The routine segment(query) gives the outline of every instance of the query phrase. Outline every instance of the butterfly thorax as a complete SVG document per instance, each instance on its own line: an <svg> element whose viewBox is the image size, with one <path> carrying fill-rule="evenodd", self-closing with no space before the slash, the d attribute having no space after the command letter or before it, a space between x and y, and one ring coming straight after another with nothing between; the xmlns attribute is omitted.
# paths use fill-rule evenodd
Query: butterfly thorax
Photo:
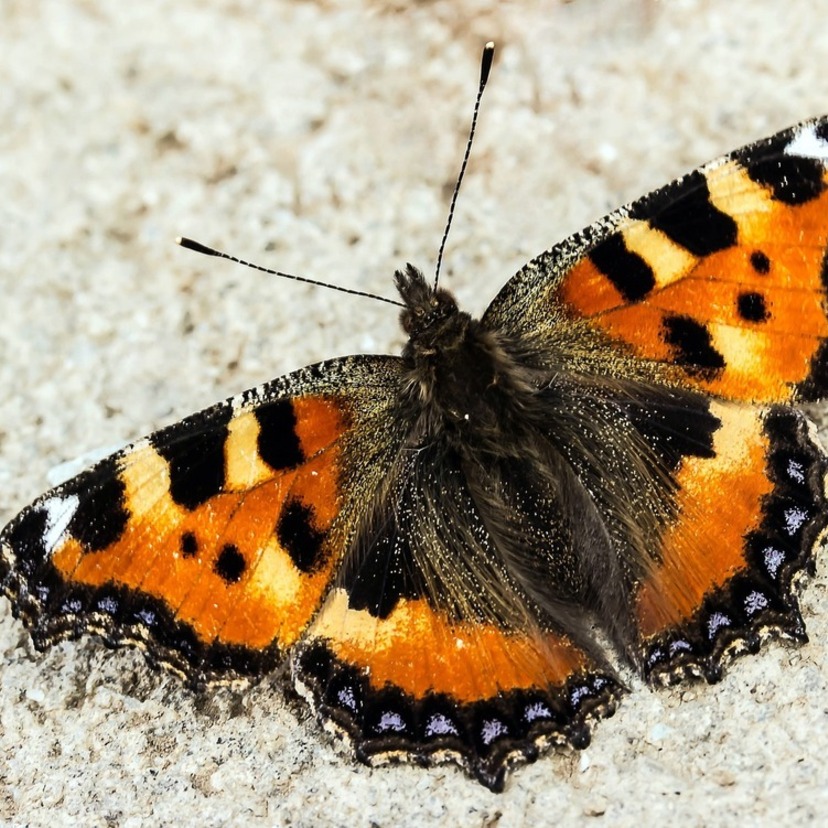
<svg viewBox="0 0 828 828"><path fill-rule="evenodd" d="M405 304L400 323L410 338L402 353L407 368L400 398L406 416L417 425L415 432L419 438L428 440L438 435L458 438L465 448L486 447L499 449L504 435L513 432L516 422L526 423L526 413L536 392L521 367L509 354L508 348L495 334L458 307L455 299L448 291L429 285L420 271L408 264L407 270L396 273L396 285Z"/></svg>

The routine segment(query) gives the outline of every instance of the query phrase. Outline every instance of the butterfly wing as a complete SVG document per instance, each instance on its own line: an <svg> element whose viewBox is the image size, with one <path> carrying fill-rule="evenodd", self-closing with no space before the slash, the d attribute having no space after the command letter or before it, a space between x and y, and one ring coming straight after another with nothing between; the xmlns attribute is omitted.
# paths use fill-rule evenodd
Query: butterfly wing
<svg viewBox="0 0 828 828"><path fill-rule="evenodd" d="M354 357L315 365L233 398L135 443L38 499L0 534L0 583L39 648L88 631L100 634L110 644L136 643L144 647L150 660L164 664L194 684L260 674L277 663L301 635L316 612L355 527L361 500L377 486L395 453L397 436L387 426L388 411L399 383L400 361L394 358Z"/></svg>
<svg viewBox="0 0 828 828"><path fill-rule="evenodd" d="M717 160L618 211L530 262L505 286L483 317L488 326L522 338L543 336L550 346L566 348L586 371L642 376L648 367L660 380L738 401L790 403L821 399L828 388L828 321L826 313L828 226L828 118L804 123Z"/></svg>
<svg viewBox="0 0 828 828"><path fill-rule="evenodd" d="M389 490L375 504L329 596L293 658L293 670L298 689L321 715L352 740L359 758L372 764L400 758L427 764L453 758L490 789L501 791L508 768L537 758L541 747L554 743L582 747L589 743L588 718L610 714L622 689L598 649L579 628L568 629L533 601L504 557L503 536L491 524L501 516L486 508L485 496L454 453L435 442L404 453L390 476Z"/></svg>
<svg viewBox="0 0 828 828"><path fill-rule="evenodd" d="M359 759L373 763L397 756L424 763L453 757L492 789L501 790L508 766L537 758L540 747L557 742L583 747L589 742L588 718L610 714L621 688L600 652L581 628L570 629L538 610L493 545L487 523L497 519L479 506L480 481L472 487L455 457L437 445L405 446L412 425L394 411L403 371L399 359L358 357L312 366L197 414L132 445L37 500L0 534L2 586L39 648L88 632L100 634L109 645L138 644L152 661L171 669L195 685L261 675L291 654L294 683L322 718L351 737Z"/></svg>
<svg viewBox="0 0 828 828"><path fill-rule="evenodd" d="M519 342L533 363L551 375L575 377L587 399L595 388L605 407L592 409L587 429L610 404L623 427L610 425L599 437L626 458L633 477L603 460L573 430L569 457L589 486L608 526L619 526L615 547L634 576L627 613L636 623L620 640L645 675L672 679L691 672L716 680L724 652L755 649L769 632L802 640L806 634L790 584L797 572L810 566L826 531L825 456L806 418L789 405L822 398L828 391L827 251L828 247L828 118L805 123L711 163L610 216L530 262L503 289L483 317L484 325ZM608 601L612 588L598 586L598 606ZM643 537L636 527L646 517L651 531ZM649 489L649 503L635 502Z"/></svg>
<svg viewBox="0 0 828 828"><path fill-rule="evenodd" d="M716 421L710 457L684 457L675 470L676 519L663 529L654 566L636 587L634 611L643 675L670 682L692 673L713 682L720 678L722 657L728 653L755 652L763 639L775 634L800 642L808 640L791 582L802 571L813 572L815 551L825 543L828 508L825 497L826 455L815 437L815 428L800 411L784 407L756 408L710 401L710 411Z"/></svg>

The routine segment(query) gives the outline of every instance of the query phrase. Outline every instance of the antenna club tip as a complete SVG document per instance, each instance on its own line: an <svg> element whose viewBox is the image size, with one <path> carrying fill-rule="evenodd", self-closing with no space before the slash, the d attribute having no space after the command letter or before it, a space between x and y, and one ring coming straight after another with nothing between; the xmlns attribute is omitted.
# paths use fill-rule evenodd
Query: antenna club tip
<svg viewBox="0 0 828 828"><path fill-rule="evenodd" d="M201 243L187 237L179 236L176 239L176 243L186 249L207 255L214 256L222 256L222 253Z"/></svg>
<svg viewBox="0 0 828 828"><path fill-rule="evenodd" d="M484 45L481 63L481 71L480 84L482 88L487 83L491 68L495 49L495 45L494 41L489 41Z"/></svg>

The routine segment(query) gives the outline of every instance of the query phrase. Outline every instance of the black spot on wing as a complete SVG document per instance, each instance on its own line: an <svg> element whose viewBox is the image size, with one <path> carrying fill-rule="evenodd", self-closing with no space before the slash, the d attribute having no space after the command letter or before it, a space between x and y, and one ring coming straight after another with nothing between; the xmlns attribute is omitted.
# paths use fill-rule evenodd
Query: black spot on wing
<svg viewBox="0 0 828 828"><path fill-rule="evenodd" d="M642 257L626 248L623 237L617 233L611 235L591 250L589 256L594 265L609 279L626 301L631 302L641 299L655 287L655 279L652 269Z"/></svg>
<svg viewBox="0 0 828 828"><path fill-rule="evenodd" d="M223 491L225 484L225 464L224 449L228 434L227 426L232 416L232 407L228 404L222 404L212 409L184 420L159 432L151 438L152 445L169 465L171 498L178 504L192 510Z"/></svg>
<svg viewBox="0 0 828 828"><path fill-rule="evenodd" d="M196 536L191 531L185 531L182 535L180 541L180 548L182 556L186 558L194 557L198 551L198 544Z"/></svg>
<svg viewBox="0 0 828 828"><path fill-rule="evenodd" d="M822 339L819 343L811 359L809 377L796 387L794 394L796 400L800 402L811 402L825 399L828 394L828 340ZM824 293L828 294L828 251L823 256L820 274L820 279ZM820 124L819 128L828 131L828 124Z"/></svg>
<svg viewBox="0 0 828 828"><path fill-rule="evenodd" d="M437 439L407 456L385 498L374 504L374 511L365 521L352 546L348 561L341 574L340 582L349 595L349 606L367 611L376 617L387 618L401 599L424 599L449 619L470 621L489 620L498 613L491 603L489 584L500 582L503 590L510 589L508 576L500 566L490 533L471 490L479 487L470 481L458 452ZM522 526L522 531L533 531Z"/></svg>
<svg viewBox="0 0 828 828"><path fill-rule="evenodd" d="M721 425L721 421L710 412L708 400L700 395L683 392L668 392L656 398L642 398L626 405L625 414L655 453L666 469L673 471L678 467L684 457L691 456L710 458L714 457L713 436Z"/></svg>
<svg viewBox="0 0 828 828"><path fill-rule="evenodd" d="M764 322L768 320L770 316L763 294L756 292L751 291L740 293L737 298L737 312L742 319L752 322Z"/></svg>
<svg viewBox="0 0 828 828"><path fill-rule="evenodd" d="M235 544L227 543L221 549L214 563L214 570L217 575L228 584L237 583L241 578L246 568L246 562L244 557Z"/></svg>
<svg viewBox="0 0 828 828"><path fill-rule="evenodd" d="M824 292L828 297L828 251L827 249L823 256L820 272L820 281Z"/></svg>
<svg viewBox="0 0 828 828"><path fill-rule="evenodd" d="M69 533L88 551L98 551L104 549L119 539L123 533L129 518L125 500L125 486L120 478L117 462L114 458L109 458L99 464L87 474L78 479L76 487L70 483L65 491L65 495L76 494L78 498L78 506L68 526Z"/></svg>
<svg viewBox="0 0 828 828"><path fill-rule="evenodd" d="M314 511L296 498L286 501L276 527L276 536L281 546L286 550L295 566L304 573L311 573L322 561L322 551L325 533L318 530L313 523Z"/></svg>
<svg viewBox="0 0 828 828"><path fill-rule="evenodd" d="M296 418L294 409L290 400L279 400L261 406L255 410L255 416L259 425L258 450L262 460L275 470L294 468L300 465L305 459L296 430Z"/></svg>
<svg viewBox="0 0 828 828"><path fill-rule="evenodd" d="M756 272L761 275L767 275L770 270L770 261L768 257L764 252L757 250L750 253L750 261L751 265Z"/></svg>
<svg viewBox="0 0 828 828"><path fill-rule="evenodd" d="M828 394L828 340L822 340L819 345L811 360L809 377L798 385L795 392L795 399L800 402L812 402L825 399Z"/></svg>
<svg viewBox="0 0 828 828"><path fill-rule="evenodd" d="M708 377L725 368L725 359L713 346L710 332L705 326L688 316L676 315L664 317L662 334L664 341L672 348L674 361L685 368L689 373L703 377Z"/></svg>
<svg viewBox="0 0 828 828"><path fill-rule="evenodd" d="M702 257L733 246L737 243L738 230L734 219L711 204L707 182L703 173L696 171L635 203L630 212L632 218L643 220L694 255Z"/></svg>
<svg viewBox="0 0 828 828"><path fill-rule="evenodd" d="M47 530L47 512L36 508L28 508L3 530L0 540L14 552L14 564L8 563L5 554L0 555L0 581L4 581L9 575L22 574L28 579L44 561L49 551L45 547L45 537Z"/></svg>
<svg viewBox="0 0 828 828"><path fill-rule="evenodd" d="M820 196L825 189L823 165L819 160L786 154L785 150L794 135L789 131L762 142L745 148L736 152L733 157L743 165L751 179L770 191L774 199L790 205L803 204Z"/></svg>
<svg viewBox="0 0 828 828"><path fill-rule="evenodd" d="M407 533L398 529L379 533L360 557L359 565L346 585L350 608L357 610L366 610L372 615L381 619L387 618L401 599L416 599L427 594L426 586L421 572L415 561Z"/></svg>

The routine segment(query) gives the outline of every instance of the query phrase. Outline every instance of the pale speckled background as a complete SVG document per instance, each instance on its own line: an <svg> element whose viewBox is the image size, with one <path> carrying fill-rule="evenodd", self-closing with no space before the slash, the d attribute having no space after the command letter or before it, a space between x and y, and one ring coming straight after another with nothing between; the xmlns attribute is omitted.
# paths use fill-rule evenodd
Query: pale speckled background
<svg viewBox="0 0 828 828"><path fill-rule="evenodd" d="M277 280L177 249L171 239L185 233L285 270L390 295L392 270L408 260L431 269L476 87L480 46L491 37L500 49L447 255L446 282L476 312L527 259L616 206L725 151L828 109L828 4L822 0L731 2L707 0L576 0L572 2L446 2L185 0L114 4L98 0L0 0L0 519L6 519L47 487L49 470L88 451L113 447L235 392L312 361L349 352L398 350L402 340L393 309ZM813 642L797 650L777 643L735 664L721 684L649 691L637 679L615 718L597 725L592 747L579 754L554 754L514 775L504 795L493 795L454 768L372 770L353 764L303 711L286 702L274 676L244 694L220 691L196 699L171 678L150 673L135 652L108 653L95 641L65 644L39 656L3 600L0 615L0 822L18 825L87 825L502 826L557 824L805 824L828 809L825 763L828 746L828 583L823 562L801 601Z"/></svg>

